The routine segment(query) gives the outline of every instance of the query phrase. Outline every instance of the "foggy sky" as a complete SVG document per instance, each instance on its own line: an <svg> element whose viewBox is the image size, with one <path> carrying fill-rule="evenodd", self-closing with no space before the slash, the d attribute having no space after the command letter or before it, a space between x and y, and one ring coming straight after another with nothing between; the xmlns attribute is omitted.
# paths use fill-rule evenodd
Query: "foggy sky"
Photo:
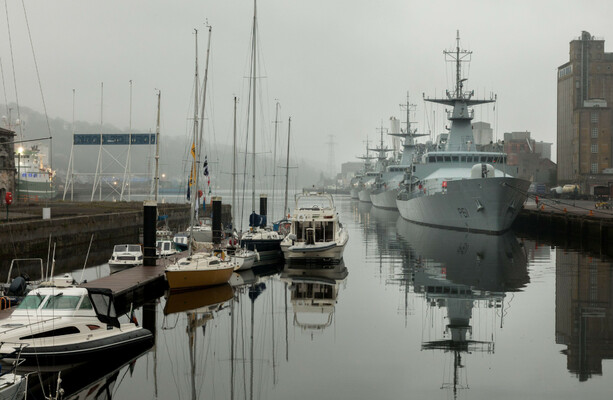
<svg viewBox="0 0 613 400"><path fill-rule="evenodd" d="M584 30L605 39L605 51L611 51L613 2L607 1L488 1L326 0L259 0L258 5L259 41L261 60L262 113L257 116L268 128L262 135L262 149L271 149L275 98L281 103L279 152L285 153L288 116L292 116L292 149L300 157L327 164L329 135L336 135L336 168L363 152L365 136L376 137L381 123L387 128L390 115L405 120L398 104L405 102L407 90L417 107L415 115L418 131L444 129L443 109L438 107L433 121L431 105L425 108L421 93L432 97L451 87L451 75L441 51L452 48L459 29L463 47L474 51L466 88L473 89L480 97L494 93L499 97L495 112L492 107L477 108L476 120L491 122L499 139L507 131L531 131L533 139L555 143L556 129L556 67L568 61L569 43ZM154 130L156 107L155 88L162 90L162 134L184 140L190 123L194 66L194 28L199 28L200 63L203 76L207 37L205 20L213 27L205 137L210 144L232 144L232 96L240 96L239 132L243 137L253 9L253 1L217 0L168 2L159 0L105 1L25 1L49 117L72 120L72 89L76 90L75 119L95 123L100 121L100 82L104 82L103 122L127 129L129 124L129 81L133 80L132 125L136 131ZM7 1L20 105L43 110L21 1ZM5 8L0 6L0 53L9 103L15 99Z"/></svg>

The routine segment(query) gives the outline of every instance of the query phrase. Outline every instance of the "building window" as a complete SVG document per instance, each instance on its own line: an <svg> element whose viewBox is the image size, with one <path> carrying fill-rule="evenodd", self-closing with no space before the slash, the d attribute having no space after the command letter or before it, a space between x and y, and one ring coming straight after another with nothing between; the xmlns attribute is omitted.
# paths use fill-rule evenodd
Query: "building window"
<svg viewBox="0 0 613 400"><path fill-rule="evenodd" d="M599 122L599 113L597 112L591 112L591 121L592 123L596 123Z"/></svg>
<svg viewBox="0 0 613 400"><path fill-rule="evenodd" d="M593 127L592 129L591 127L591 138L598 138L598 129L597 127Z"/></svg>
<svg viewBox="0 0 613 400"><path fill-rule="evenodd" d="M592 144L591 147L591 153L598 153L598 144Z"/></svg>
<svg viewBox="0 0 613 400"><path fill-rule="evenodd" d="M598 173L598 164L596 163L592 163L591 166L591 173L594 174Z"/></svg>

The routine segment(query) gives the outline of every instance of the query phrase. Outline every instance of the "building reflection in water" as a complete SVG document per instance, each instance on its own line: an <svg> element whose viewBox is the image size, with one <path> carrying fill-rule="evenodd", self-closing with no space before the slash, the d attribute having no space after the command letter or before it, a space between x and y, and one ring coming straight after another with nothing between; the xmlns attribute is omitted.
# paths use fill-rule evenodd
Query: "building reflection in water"
<svg viewBox="0 0 613 400"><path fill-rule="evenodd" d="M484 235L426 227L398 219L396 226L399 236L411 250L408 254L409 264L402 267L410 269L414 292L425 297L427 309L426 315L431 318L440 312L445 315L442 319L443 328L434 326L431 333L428 329L432 321L424 321L424 334L422 340L422 350L440 350L449 355L450 367L445 375L442 387L450 389L456 397L459 389L467 389L466 356L476 352L493 353L495 348L495 329L502 329L505 312L505 301L508 292L520 290L529 282L525 250L511 232L501 235ZM480 307L479 318L475 318L472 311ZM473 331L473 324L479 324L479 328Z"/></svg>
<svg viewBox="0 0 613 400"><path fill-rule="evenodd" d="M290 299L293 312L293 325L310 334L312 340L315 332L321 332L332 324L340 286L349 273L342 259L340 263L327 265L323 264L310 265L292 264L286 264L281 275L281 280L287 283L287 287L290 292Z"/></svg>
<svg viewBox="0 0 613 400"><path fill-rule="evenodd" d="M586 381L594 375L602 375L602 360L613 359L613 284L612 263L584 254L557 249L556 254L556 320L555 325L556 343L568 347L561 352L567 356L567 369L576 375L580 381Z"/></svg>

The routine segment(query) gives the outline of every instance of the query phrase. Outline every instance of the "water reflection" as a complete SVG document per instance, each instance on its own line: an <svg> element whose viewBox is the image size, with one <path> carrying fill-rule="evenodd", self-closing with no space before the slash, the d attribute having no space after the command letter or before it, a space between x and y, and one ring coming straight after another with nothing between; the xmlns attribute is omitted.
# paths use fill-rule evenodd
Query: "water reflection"
<svg viewBox="0 0 613 400"><path fill-rule="evenodd" d="M112 399L126 376L130 377L134 374L138 359L149 351L152 345L148 343L141 343L126 349L123 353L112 357L100 357L69 366L64 365L39 369L35 373L31 373L28 378L28 384L27 399L47 399L52 398L75 399ZM130 385L129 379L124 385Z"/></svg>
<svg viewBox="0 0 613 400"><path fill-rule="evenodd" d="M190 381L191 399L198 399L196 387L196 376L201 373L197 369L197 365L196 361L200 355L196 354L198 337L196 334L196 329L201 328L203 338L206 334L206 324L218 313L226 307L233 297L234 293L232 287L228 284L208 288L177 293L171 293L168 295L164 309L164 315L186 312L186 332L188 340L189 352Z"/></svg>
<svg viewBox="0 0 613 400"><path fill-rule="evenodd" d="M556 338L556 343L566 345L566 349L561 352L567 357L567 369L576 375L580 381L586 381L594 375L602 375L602 360L613 359L613 282L612 263L608 261L603 261L589 255L556 250L556 292L555 296L556 312L555 328Z"/></svg>
<svg viewBox="0 0 613 400"><path fill-rule="evenodd" d="M324 330L332 324L336 304L338 297L340 284L347 278L348 271L343 260L339 264L328 265L324 264L318 265L301 265L287 264L281 275L281 280L287 283L293 311L293 325L310 334L312 339L315 332Z"/></svg>
<svg viewBox="0 0 613 400"><path fill-rule="evenodd" d="M503 327L506 292L519 290L529 283L526 252L511 232L497 236L445 230L417 225L398 218L396 226L398 235L413 251L410 255L413 286L414 292L423 296L429 309L428 316L434 320L439 316L441 325L425 331L422 341L422 350L440 350L449 356L450 367L446 372L442 386L451 390L455 399L459 389L469 389L466 368L466 356L475 353L493 354L495 347L495 329ZM477 318L472 314L475 308L481 309ZM473 324L481 324L478 329L473 330ZM429 321L424 320L424 327L430 326Z"/></svg>

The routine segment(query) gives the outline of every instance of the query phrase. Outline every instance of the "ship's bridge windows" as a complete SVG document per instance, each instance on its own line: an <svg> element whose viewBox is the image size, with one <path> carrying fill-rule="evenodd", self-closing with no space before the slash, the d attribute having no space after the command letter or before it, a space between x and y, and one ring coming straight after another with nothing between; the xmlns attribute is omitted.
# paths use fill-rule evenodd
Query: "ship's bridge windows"
<svg viewBox="0 0 613 400"><path fill-rule="evenodd" d="M444 161L447 162L451 162L451 156L444 156Z"/></svg>
<svg viewBox="0 0 613 400"><path fill-rule="evenodd" d="M460 159L461 162L466 162L466 156L461 156Z"/></svg>
<svg viewBox="0 0 613 400"><path fill-rule="evenodd" d="M431 163L432 163L436 162L436 157L434 156L429 156L428 158L428 162Z"/></svg>
<svg viewBox="0 0 613 400"><path fill-rule="evenodd" d="M452 156L452 161L456 162L459 161L459 156L455 155L457 156Z"/></svg>
<svg viewBox="0 0 613 400"><path fill-rule="evenodd" d="M444 161L444 157L442 156L436 156L436 161L438 162L442 162Z"/></svg>

